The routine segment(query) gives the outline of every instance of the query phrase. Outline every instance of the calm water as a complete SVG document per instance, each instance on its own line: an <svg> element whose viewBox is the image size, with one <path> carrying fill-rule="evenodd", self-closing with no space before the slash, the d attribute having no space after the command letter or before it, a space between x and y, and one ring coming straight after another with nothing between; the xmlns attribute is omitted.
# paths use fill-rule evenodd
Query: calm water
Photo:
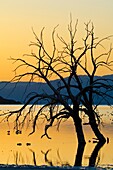
<svg viewBox="0 0 113 170"><path fill-rule="evenodd" d="M36 165L41 166L39 165L58 166L74 166L77 150L77 141L74 127L72 122L70 118L70 120L63 123L62 124L59 133L56 129L56 127L54 127L49 130L49 135L53 138L50 140L45 137L41 139L42 138L40 138L44 131L43 127L44 123L42 121L37 124L37 130L33 135L29 136L28 136L31 131L31 127L26 125L30 124L29 123L25 125L23 129L21 134L16 134L16 132L14 128L14 118L11 118L10 121L11 122L3 121L0 123L0 164L4 164L27 165ZM102 132L106 137L107 138L109 138L109 143L106 143L100 150L96 159L96 161L95 166L108 167L113 167L113 133L112 114L110 117L110 113L112 113L113 109L106 106L102 106L99 108L99 112L102 116L103 120L103 126L100 127ZM89 160L93 151L97 144L98 143L94 143L94 139L93 138L95 137L89 126L87 126L83 125L86 141L86 145L84 149L84 153L82 159L82 165L84 166L88 166L89 164ZM7 110L14 110L22 106L2 106L4 105L0 106L0 114L1 114ZM86 118L84 118L83 122L87 122ZM0 117L0 120L2 120L2 117ZM38 109L38 105L37 108L35 109Z"/></svg>

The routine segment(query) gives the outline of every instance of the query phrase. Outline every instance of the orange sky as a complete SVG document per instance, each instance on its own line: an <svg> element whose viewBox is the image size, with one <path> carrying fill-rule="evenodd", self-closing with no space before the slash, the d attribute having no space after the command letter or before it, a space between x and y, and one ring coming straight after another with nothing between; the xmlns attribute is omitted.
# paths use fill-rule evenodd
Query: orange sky
<svg viewBox="0 0 113 170"><path fill-rule="evenodd" d="M15 65L11 63L13 62L8 60L8 58L13 57L17 58L18 57L22 57L22 55L26 53L30 53L31 49L29 47L29 43L35 39L32 32L32 26L38 35L40 31L43 26L47 27L45 32L47 37L48 37L54 27L59 24L58 32L64 36L65 36L65 29L67 32L67 26L69 22L69 16L71 11L74 21L79 20L78 29L83 30L82 27L84 27L84 22L92 20L95 26L96 35L101 38L113 34L113 0L75 0L0 0L0 81L4 81L12 79L14 75L12 71L15 67ZM102 74L110 73L105 71L106 72ZM110 40L113 42L113 39Z"/></svg>

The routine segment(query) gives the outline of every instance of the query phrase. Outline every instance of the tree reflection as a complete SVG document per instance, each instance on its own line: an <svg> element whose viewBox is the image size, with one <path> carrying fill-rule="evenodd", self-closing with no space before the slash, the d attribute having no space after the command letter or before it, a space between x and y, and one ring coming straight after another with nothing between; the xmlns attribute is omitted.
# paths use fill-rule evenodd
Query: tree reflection
<svg viewBox="0 0 113 170"><path fill-rule="evenodd" d="M96 166L96 162L98 155L98 154L100 150L103 146L105 143L106 142L97 142L97 143L89 159L89 166ZM85 144L81 145L82 144L78 144L77 153L76 153L74 166L82 166L83 155L85 147ZM48 158L48 155L51 150L52 149L49 149L45 152L41 151L44 155L45 162L50 166L56 166L53 162L52 159ZM65 163L62 161L59 151L57 151L58 161L57 159L57 167L58 165L63 166L72 166L67 162L69 161L65 161Z"/></svg>
<svg viewBox="0 0 113 170"><path fill-rule="evenodd" d="M19 165L20 163L24 165L25 163L25 159L23 154L21 153L23 152L16 151L16 154L15 152L13 153L14 157L14 163L15 165ZM10 164L8 159L7 165L8 164Z"/></svg>
<svg viewBox="0 0 113 170"><path fill-rule="evenodd" d="M98 156L98 154L100 150L103 146L105 143L106 142L97 142L97 144L94 149L89 159L89 166L95 166L96 164L96 160ZM78 144L78 146L77 153L75 158L75 162L74 166L82 166L82 160L85 147L84 143L83 145Z"/></svg>
<svg viewBox="0 0 113 170"><path fill-rule="evenodd" d="M67 167L74 166L82 166L82 163L84 151L86 145L84 143L83 145L79 144L78 145L77 152L75 156L75 160L74 164L69 163L69 161L67 160L63 161L62 156L60 154L59 148L56 153L56 158L50 157L49 153L52 152L52 149L49 149L46 151L41 150L41 152L44 156L43 160L44 160L47 165L52 167L53 166L62 166L60 167L67 166ZM98 142L97 140L97 143L92 153L91 152L91 156L87 159L89 159L89 163L88 166L93 166L91 167L97 166L100 160L99 152L101 148L102 148L105 143L103 142ZM14 156L15 164L18 165L21 163L24 165L26 161L24 156L22 152L15 151L17 152L13 154L15 155ZM32 161L34 166L38 166L36 154L36 151L34 151L30 148L29 147L29 151L32 152L31 159L34 161ZM28 159L27 162L29 162Z"/></svg>
<svg viewBox="0 0 113 170"><path fill-rule="evenodd" d="M57 166L72 166L67 162L69 161L64 161L66 162L62 161L60 154L58 149L57 151L57 159L56 163L57 161ZM53 161L48 158L48 155L51 150L52 149L49 149L45 152L41 151L44 155L45 162L50 166L56 166L53 162Z"/></svg>
<svg viewBox="0 0 113 170"><path fill-rule="evenodd" d="M82 159L84 151L85 145L86 144L78 144L77 154L76 155L75 162L74 166L81 166L82 164Z"/></svg>
<svg viewBox="0 0 113 170"><path fill-rule="evenodd" d="M33 162L35 166L37 165L36 160L36 156L35 152L31 149L28 149L32 152L33 158Z"/></svg>
<svg viewBox="0 0 113 170"><path fill-rule="evenodd" d="M51 150L52 149L48 149L46 152L42 151L41 151L43 155L44 153L44 158L46 163L50 166L54 166L52 162L52 160L49 160L48 155L48 154Z"/></svg>
<svg viewBox="0 0 113 170"><path fill-rule="evenodd" d="M93 151L89 159L89 166L95 166L97 157L100 150L103 146L105 143L106 142L98 142Z"/></svg>

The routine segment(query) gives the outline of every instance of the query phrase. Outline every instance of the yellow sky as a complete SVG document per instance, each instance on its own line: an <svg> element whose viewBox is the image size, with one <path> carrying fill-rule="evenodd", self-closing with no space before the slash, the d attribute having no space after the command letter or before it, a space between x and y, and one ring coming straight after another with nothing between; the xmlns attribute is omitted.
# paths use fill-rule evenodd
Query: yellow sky
<svg viewBox="0 0 113 170"><path fill-rule="evenodd" d="M26 53L30 53L31 50L28 45L29 45L30 41L35 40L32 31L32 26L38 35L43 26L45 26L47 35L48 36L54 27L59 24L58 31L64 36L65 30L67 30L67 26L69 22L69 16L71 11L74 20L79 19L78 29L82 29L84 26L84 22L92 20L95 26L96 35L101 38L113 34L113 0L0 0L0 81L10 80L15 75L12 71L15 67L13 63L7 59L13 57L17 58L18 57L22 57L22 55ZM111 42L113 41L112 38Z"/></svg>

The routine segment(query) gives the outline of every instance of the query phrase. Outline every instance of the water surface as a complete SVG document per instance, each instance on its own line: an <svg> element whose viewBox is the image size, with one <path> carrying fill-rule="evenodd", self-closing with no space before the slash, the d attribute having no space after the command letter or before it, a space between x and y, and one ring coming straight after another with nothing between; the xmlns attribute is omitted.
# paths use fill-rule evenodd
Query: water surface
<svg viewBox="0 0 113 170"><path fill-rule="evenodd" d="M22 130L21 134L17 134L16 128L15 130L14 127L14 117L12 117L9 122L5 120L6 121L3 120L0 124L0 164L9 165L35 165L40 166L44 165L51 166L73 166L75 162L77 151L77 147L78 147L76 135L73 123L70 118L68 121L62 123L62 124L59 131L57 131L55 126L49 130L49 135L53 138L50 140L45 137L41 139L42 138L40 138L44 131L44 122L42 121L38 122L37 125L37 129L35 133L33 135L29 136L29 134L32 130L30 125L28 128L28 124L30 124L29 120ZM112 108L108 108L107 106L100 106L99 111L99 112L102 116L103 120L103 126L100 126L102 132L108 140L108 144L107 142L100 150L96 159L95 166L100 167L112 167L113 165L113 135L112 112ZM92 131L89 126L90 125L83 125L86 141L87 142L84 151L82 159L82 166L88 166L91 155L93 152L97 144L93 138L95 138L95 137ZM5 105L6 106L0 105L1 110L0 114L1 113L5 112L5 110L14 110L22 106L15 106L9 105L11 106ZM87 121L85 117L83 121L83 122ZM0 117L0 120L2 120L2 117Z"/></svg>

